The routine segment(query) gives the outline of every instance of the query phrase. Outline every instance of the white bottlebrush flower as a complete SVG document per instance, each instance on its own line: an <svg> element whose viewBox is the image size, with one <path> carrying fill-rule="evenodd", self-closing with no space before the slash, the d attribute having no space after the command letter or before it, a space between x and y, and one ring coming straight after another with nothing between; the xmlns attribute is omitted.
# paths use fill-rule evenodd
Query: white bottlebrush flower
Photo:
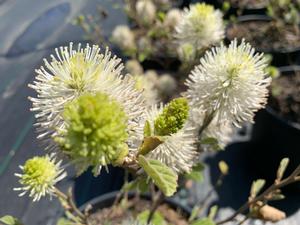
<svg viewBox="0 0 300 225"><path fill-rule="evenodd" d="M253 122L254 112L265 106L268 93L268 87L272 79L267 77L265 71L266 66L265 59L262 54L255 53L255 50L247 43L243 41L239 46L235 39L228 47L223 45L214 48L206 53L204 57L200 59L200 64L192 71L186 83L188 87L187 96L190 102L191 106L211 116L213 114L220 121L227 120L239 128L244 121Z"/></svg>
<svg viewBox="0 0 300 225"><path fill-rule="evenodd" d="M161 136L163 141L162 143L157 146L154 150L150 151L147 155L147 157L158 160L165 164L169 167L173 169L177 173L190 172L191 168L194 166L198 159L197 145L196 144L197 139L195 129L183 120L182 128L170 134ZM156 121L162 114L165 107L155 105L147 112L147 116L146 118L151 129L152 133L156 133Z"/></svg>
<svg viewBox="0 0 300 225"><path fill-rule="evenodd" d="M136 12L138 19L144 23L145 24L150 24L155 20L156 14L156 7L152 1L153 0L139 0L136 2L135 9L136 7Z"/></svg>
<svg viewBox="0 0 300 225"><path fill-rule="evenodd" d="M214 10L213 6L202 3L198 3L193 5L190 5L190 9L185 9L182 18L180 22L176 27L176 32L175 36L178 41L180 45L186 44L190 44L196 48L196 49L201 50L218 43L224 38L225 28L223 23L222 14L220 10Z"/></svg>
<svg viewBox="0 0 300 225"><path fill-rule="evenodd" d="M171 96L175 91L177 87L177 83L174 77L169 74L162 74L159 78L157 82L157 88L162 96Z"/></svg>
<svg viewBox="0 0 300 225"><path fill-rule="evenodd" d="M182 11L178 9L172 9L168 11L164 20L164 25L169 28L174 29L175 26L181 21L182 17Z"/></svg>
<svg viewBox="0 0 300 225"><path fill-rule="evenodd" d="M87 93L92 94L101 93L105 94L120 104L125 113L128 120L127 130L129 139L125 142L129 145L129 150L136 148L135 143L142 138L143 134L141 122L144 116L144 99L141 92L135 89L135 80L130 76L123 76L121 73L123 66L120 59L113 57L107 49L104 54L100 53L100 48L97 46L90 47L88 44L84 49L79 45L75 50L71 42L69 47L62 47L56 50L56 56L51 55L51 61L44 60L46 66L36 70L37 75L34 82L29 86L37 92L37 97L32 97L28 98L33 102L32 111L36 111L38 138L44 140L48 146L47 149L54 150L58 147L57 143L53 140L58 134L58 130L64 130L66 125L62 115L64 110L65 105L82 95Z"/></svg>
<svg viewBox="0 0 300 225"><path fill-rule="evenodd" d="M119 46L122 50L133 50L136 48L135 39L134 33L132 32L128 26L124 25L119 25L117 26L116 26L112 33L112 42Z"/></svg>
<svg viewBox="0 0 300 225"><path fill-rule="evenodd" d="M146 74L143 74L139 75L134 75L133 77L136 81L135 89L142 91L145 99L146 105L149 107L158 102L158 92L155 86L157 82L153 82L152 78L148 77Z"/></svg>
<svg viewBox="0 0 300 225"><path fill-rule="evenodd" d="M19 166L22 171L22 175L17 173L14 175L20 178L19 182L23 186L18 188L14 188L15 191L22 191L18 196L22 196L29 192L29 196L33 198L33 201L38 201L42 197L49 194L51 198L54 193L55 189L54 185L65 177L66 177L66 173L60 166L62 161L56 162L55 161L54 155L50 156L46 155L41 157L35 157L31 159L27 160L24 166Z"/></svg>
<svg viewBox="0 0 300 225"><path fill-rule="evenodd" d="M196 60L196 54L197 52L193 45L189 43L185 43L177 47L177 54L180 60L185 63L190 63Z"/></svg>

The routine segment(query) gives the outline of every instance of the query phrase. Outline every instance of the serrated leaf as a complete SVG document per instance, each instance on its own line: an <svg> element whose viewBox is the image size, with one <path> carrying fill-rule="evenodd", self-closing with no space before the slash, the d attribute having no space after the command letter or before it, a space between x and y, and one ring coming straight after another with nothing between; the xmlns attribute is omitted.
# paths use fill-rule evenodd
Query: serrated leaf
<svg viewBox="0 0 300 225"><path fill-rule="evenodd" d="M205 218L198 220L193 222L193 223L190 224L192 225L216 225L216 223L212 220L209 218Z"/></svg>
<svg viewBox="0 0 300 225"><path fill-rule="evenodd" d="M57 223L57 225L75 225L75 223L65 218L60 218Z"/></svg>
<svg viewBox="0 0 300 225"><path fill-rule="evenodd" d="M148 159L141 155L138 158L138 162L139 164L152 179L156 186L167 196L171 196L176 192L177 186L177 180L178 178L176 173L171 169L164 164L157 160L152 159Z"/></svg>
<svg viewBox="0 0 300 225"><path fill-rule="evenodd" d="M153 216L152 221L151 219L151 224L156 225L166 225L166 222L163 217L160 213L156 211ZM147 222L150 212L149 210L146 210L144 211L139 214L138 214L137 218L140 224L146 225L147 223Z"/></svg>
<svg viewBox="0 0 300 225"><path fill-rule="evenodd" d="M4 216L0 218L0 222L1 222L7 225L22 225L22 224L18 219L13 217L9 215L5 215L7 216Z"/></svg>
<svg viewBox="0 0 300 225"><path fill-rule="evenodd" d="M226 162L224 161L220 161L218 165L219 167L220 172L224 175L227 175L229 171L229 168Z"/></svg>
<svg viewBox="0 0 300 225"><path fill-rule="evenodd" d="M289 158L285 158L281 160L279 167L277 171L277 179L280 180L281 180L284 174L289 163Z"/></svg>
<svg viewBox="0 0 300 225"><path fill-rule="evenodd" d="M264 186L265 184L265 180L261 179L259 179L257 180L252 183L251 190L250 195L251 193L251 197L256 197L257 195L261 190Z"/></svg>

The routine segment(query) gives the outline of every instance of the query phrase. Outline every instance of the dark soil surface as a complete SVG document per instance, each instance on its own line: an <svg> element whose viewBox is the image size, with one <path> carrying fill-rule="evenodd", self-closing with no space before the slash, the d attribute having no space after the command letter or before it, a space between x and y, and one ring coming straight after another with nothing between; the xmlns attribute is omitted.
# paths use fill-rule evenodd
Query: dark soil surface
<svg viewBox="0 0 300 225"><path fill-rule="evenodd" d="M294 74L283 75L273 80L272 87L272 94L269 100L269 105L279 113L279 115L292 122L300 123L300 71Z"/></svg>
<svg viewBox="0 0 300 225"><path fill-rule="evenodd" d="M277 25L276 27L274 22L264 21L245 21L233 25L227 28L227 37L231 40L235 38L235 37L239 39L245 38L245 40L249 42L256 48L262 50L271 51L269 50L276 51L281 50L292 49L300 47L300 36L292 25L287 25L279 29Z"/></svg>
<svg viewBox="0 0 300 225"><path fill-rule="evenodd" d="M151 208L149 201L144 200L140 199L133 199L128 202L128 208L124 209L124 207L118 206L106 208L97 211L90 216L90 221L92 225L103 225L108 224L104 222L109 221L111 225L121 225L123 221L129 218L135 218L140 213ZM180 211L176 211L172 208L166 204L162 204L164 205L159 206L157 210L165 219L166 222L173 225L188 225L188 223Z"/></svg>

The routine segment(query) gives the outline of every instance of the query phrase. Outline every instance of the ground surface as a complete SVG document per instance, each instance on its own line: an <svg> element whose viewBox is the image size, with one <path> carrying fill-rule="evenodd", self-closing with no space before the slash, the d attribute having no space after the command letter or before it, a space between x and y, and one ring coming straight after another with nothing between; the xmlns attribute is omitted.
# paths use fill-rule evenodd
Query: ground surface
<svg viewBox="0 0 300 225"><path fill-rule="evenodd" d="M34 120L33 115L29 110L30 106L27 96L34 95L33 91L26 86L33 80L34 70L42 64L42 58L48 56L54 47L66 44L70 41L83 41L81 30L70 23L78 13L95 13L95 0L17 0L0 0L0 111L1 115L0 122L0 215L11 214L21 219L25 224L36 225L54 225L56 218L60 215L61 211L56 201L51 202L46 199L34 204L26 197L18 198L11 188L18 186L17 181L13 174L18 171L17 166L24 163L26 159L34 155L43 154L42 150L35 139L35 134L32 125ZM242 147L236 146L229 148L229 152L218 155L218 159L225 157L237 172L231 174L225 186L226 194L215 193L214 198L222 208L222 214L230 213L232 207L234 208L246 199L251 177L244 170L244 164L247 160L241 152ZM98 0L109 11L111 16L104 24L104 28L107 34L117 24L126 22L124 15L114 8L112 3L108 0ZM216 171L212 169L207 169L207 180L199 186L195 187L192 202L202 198L213 181ZM288 220L280 223L280 225L300 225L299 200L295 197L287 204L293 209ZM71 170L71 178L59 184L62 189L75 185ZM208 156L207 161L211 168L215 168L217 160ZM227 204L233 200L234 204Z"/></svg>

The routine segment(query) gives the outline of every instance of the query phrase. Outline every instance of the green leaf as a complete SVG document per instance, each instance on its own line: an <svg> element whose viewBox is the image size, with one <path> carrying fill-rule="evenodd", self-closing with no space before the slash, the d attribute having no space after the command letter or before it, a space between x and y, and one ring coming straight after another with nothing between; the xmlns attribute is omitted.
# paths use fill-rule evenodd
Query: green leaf
<svg viewBox="0 0 300 225"><path fill-rule="evenodd" d="M60 218L57 223L57 225L75 225L75 223L65 218Z"/></svg>
<svg viewBox="0 0 300 225"><path fill-rule="evenodd" d="M190 217L189 216L189 221L193 221L194 219L198 217L199 211L201 208L200 207L196 205L196 206L193 207Z"/></svg>
<svg viewBox="0 0 300 225"><path fill-rule="evenodd" d="M167 15L163 12L161 11L160 10L157 14L158 19L163 22L166 16Z"/></svg>
<svg viewBox="0 0 300 225"><path fill-rule="evenodd" d="M4 216L0 218L0 222L1 222L7 225L22 225L22 224L18 219L13 217L9 215L5 215L7 216Z"/></svg>
<svg viewBox="0 0 300 225"><path fill-rule="evenodd" d="M186 179L188 179L198 182L202 182L204 178L203 171L205 167L205 165L201 163L196 164L194 167L193 167L191 172L187 174L184 175Z"/></svg>
<svg viewBox="0 0 300 225"><path fill-rule="evenodd" d="M158 188L167 196L171 196L176 192L177 186L177 180L178 178L176 173L171 169L164 164L157 160L149 159L145 158L144 156L140 155L138 158L138 163L153 180L153 181Z"/></svg>
<svg viewBox="0 0 300 225"><path fill-rule="evenodd" d="M264 186L265 184L265 180L261 179L259 179L255 181L252 184L250 193L251 195L251 197L256 197L257 195L261 190Z"/></svg>
<svg viewBox="0 0 300 225"><path fill-rule="evenodd" d="M285 196L282 194L274 194L273 197L272 195L270 200L274 201L279 200L285 199Z"/></svg>
<svg viewBox="0 0 300 225"><path fill-rule="evenodd" d="M148 120L145 122L144 131L144 136L146 137L151 136L151 126L149 121Z"/></svg>
<svg viewBox="0 0 300 225"><path fill-rule="evenodd" d="M156 211L153 216L152 221L151 219L151 224L156 225L166 225L166 222L163 217L160 213ZM138 214L137 218L140 223L141 224L146 225L147 223L147 222L150 212L149 210L146 210L144 211L139 214Z"/></svg>
<svg viewBox="0 0 300 225"><path fill-rule="evenodd" d="M192 225L216 225L216 223L212 220L209 218L205 218L198 220L193 222L193 223L190 224Z"/></svg>
<svg viewBox="0 0 300 225"><path fill-rule="evenodd" d="M216 205L215 205L211 207L209 213L208 217L212 220L214 219L216 215L218 210L218 206Z"/></svg>
<svg viewBox="0 0 300 225"><path fill-rule="evenodd" d="M126 192L131 191L135 191L137 188L138 182L137 178L136 180L134 180L130 182L124 184L122 188L122 191Z"/></svg>
<svg viewBox="0 0 300 225"><path fill-rule="evenodd" d="M139 154L145 155L156 148L158 146L162 143L163 143L163 141L160 137L154 136L150 136L148 137L144 137L143 143L142 144L139 149Z"/></svg>
<svg viewBox="0 0 300 225"><path fill-rule="evenodd" d="M186 174L183 176L187 179L192 180L198 182L202 182L204 179L203 172L196 171L192 171L188 174Z"/></svg>
<svg viewBox="0 0 300 225"><path fill-rule="evenodd" d="M146 193L149 189L149 182L147 178L141 178L143 179L139 179L137 185L139 191L143 193Z"/></svg>
<svg viewBox="0 0 300 225"><path fill-rule="evenodd" d="M289 163L289 158L285 158L281 160L277 173L277 179L280 180L281 180L284 174Z"/></svg>
<svg viewBox="0 0 300 225"><path fill-rule="evenodd" d="M209 145L211 146L213 150L218 151L216 150L220 150L223 148L221 148L217 139L212 137L205 137L207 138L203 138L200 143L205 145Z"/></svg>

